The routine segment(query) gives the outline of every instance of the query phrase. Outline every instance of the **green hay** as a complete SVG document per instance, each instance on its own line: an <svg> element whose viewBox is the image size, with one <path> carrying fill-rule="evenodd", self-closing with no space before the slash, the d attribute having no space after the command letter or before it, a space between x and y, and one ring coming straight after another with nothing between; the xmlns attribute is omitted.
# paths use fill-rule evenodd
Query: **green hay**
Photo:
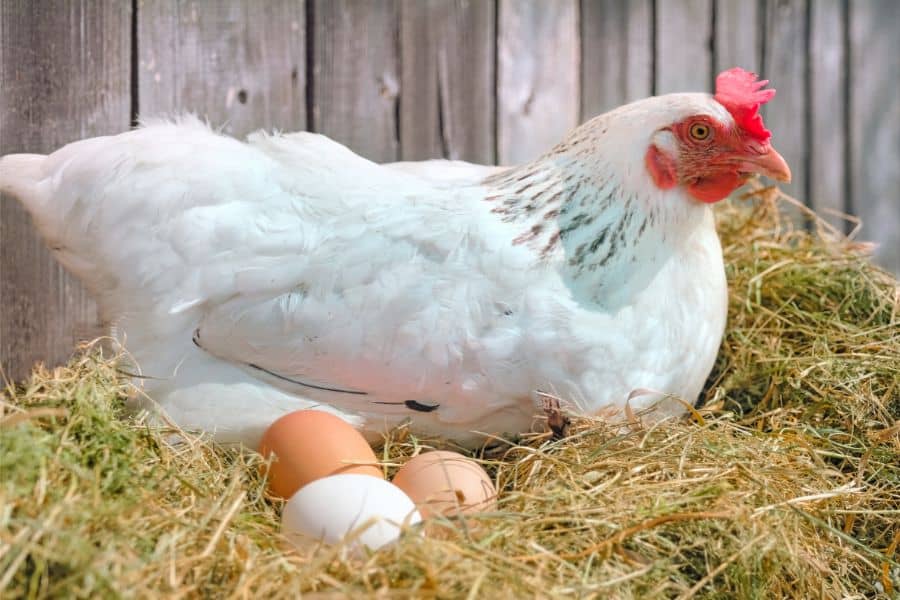
<svg viewBox="0 0 900 600"><path fill-rule="evenodd" d="M173 445L173 429L150 427L144 417L123 412L129 385L94 346L53 372L39 368L25 385L5 391L0 410L0 597L295 597L298 593L442 597L823 597L892 596L900 587L900 343L900 303L896 280L868 263L863 248L817 224L819 236L791 226L779 216L773 190L760 190L755 201L725 204L719 214L731 293L728 331L706 393L707 407L687 419L622 432L593 419L576 419L571 436L556 442L535 434L482 461L502 491L497 511L464 522L430 522L425 536L407 535L399 543L364 557L346 557L338 548L300 555L278 538L279 502L265 496L256 452L223 448L188 434ZM382 449L386 473L429 443L397 431Z"/></svg>

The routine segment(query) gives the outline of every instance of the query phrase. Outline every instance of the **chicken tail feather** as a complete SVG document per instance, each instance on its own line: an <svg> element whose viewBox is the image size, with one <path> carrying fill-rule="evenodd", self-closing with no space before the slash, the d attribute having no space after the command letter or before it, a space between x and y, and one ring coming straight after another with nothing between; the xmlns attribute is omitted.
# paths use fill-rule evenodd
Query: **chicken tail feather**
<svg viewBox="0 0 900 600"><path fill-rule="evenodd" d="M46 156L38 154L12 154L0 158L0 192L9 194L19 199L31 213L31 206L34 202L39 201L39 191L38 184L43 178L43 167Z"/></svg>

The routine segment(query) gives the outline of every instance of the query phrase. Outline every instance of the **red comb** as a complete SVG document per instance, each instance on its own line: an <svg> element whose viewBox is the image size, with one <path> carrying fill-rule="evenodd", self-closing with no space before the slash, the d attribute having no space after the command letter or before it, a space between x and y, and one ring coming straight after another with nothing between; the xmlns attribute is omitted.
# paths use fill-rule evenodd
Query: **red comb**
<svg viewBox="0 0 900 600"><path fill-rule="evenodd" d="M758 81L755 74L736 67L719 73L716 79L716 90L714 98L731 113L737 125L757 140L764 143L770 139L772 133L764 127L762 118L758 112L761 105L769 101L777 92L773 89L761 89L767 84L768 80Z"/></svg>

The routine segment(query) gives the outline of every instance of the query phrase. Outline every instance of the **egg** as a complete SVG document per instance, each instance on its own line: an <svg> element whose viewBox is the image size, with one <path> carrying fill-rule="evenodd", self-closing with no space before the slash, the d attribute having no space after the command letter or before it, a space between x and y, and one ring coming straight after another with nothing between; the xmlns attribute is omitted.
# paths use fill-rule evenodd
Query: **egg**
<svg viewBox="0 0 900 600"><path fill-rule="evenodd" d="M337 544L349 536L348 544L350 548L364 547L375 550L398 539L403 527L421 522L421 516L410 498L401 490L388 481L361 474L340 474L322 478L306 485L293 495L284 506L282 517L282 534L299 549L307 549L320 543Z"/></svg>
<svg viewBox="0 0 900 600"><path fill-rule="evenodd" d="M259 452L265 457L276 455L268 470L268 489L277 496L288 498L305 485L320 478L335 474L354 473L383 479L382 471L376 464L376 458L369 444L358 431L337 416L322 411L302 410L287 414L275 421L265 432L260 443Z"/></svg>
<svg viewBox="0 0 900 600"><path fill-rule="evenodd" d="M424 518L436 515L452 516L462 513L470 513L493 509L496 505L497 492L488 474L474 461L458 453L446 451L432 451L415 456L402 466L393 478L393 483L407 494L415 503Z"/></svg>

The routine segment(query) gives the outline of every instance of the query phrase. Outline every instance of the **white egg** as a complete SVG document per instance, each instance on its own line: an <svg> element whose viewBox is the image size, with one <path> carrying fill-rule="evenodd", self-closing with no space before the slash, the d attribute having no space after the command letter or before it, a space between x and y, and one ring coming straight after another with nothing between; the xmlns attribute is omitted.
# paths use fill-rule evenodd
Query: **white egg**
<svg viewBox="0 0 900 600"><path fill-rule="evenodd" d="M337 544L350 534L349 545L357 547L361 544L374 550L397 539L403 527L420 522L421 518L412 500L401 490L387 481L364 474L338 474L316 480L304 486L293 495L284 506L282 517L282 534L301 550L320 543Z"/></svg>

